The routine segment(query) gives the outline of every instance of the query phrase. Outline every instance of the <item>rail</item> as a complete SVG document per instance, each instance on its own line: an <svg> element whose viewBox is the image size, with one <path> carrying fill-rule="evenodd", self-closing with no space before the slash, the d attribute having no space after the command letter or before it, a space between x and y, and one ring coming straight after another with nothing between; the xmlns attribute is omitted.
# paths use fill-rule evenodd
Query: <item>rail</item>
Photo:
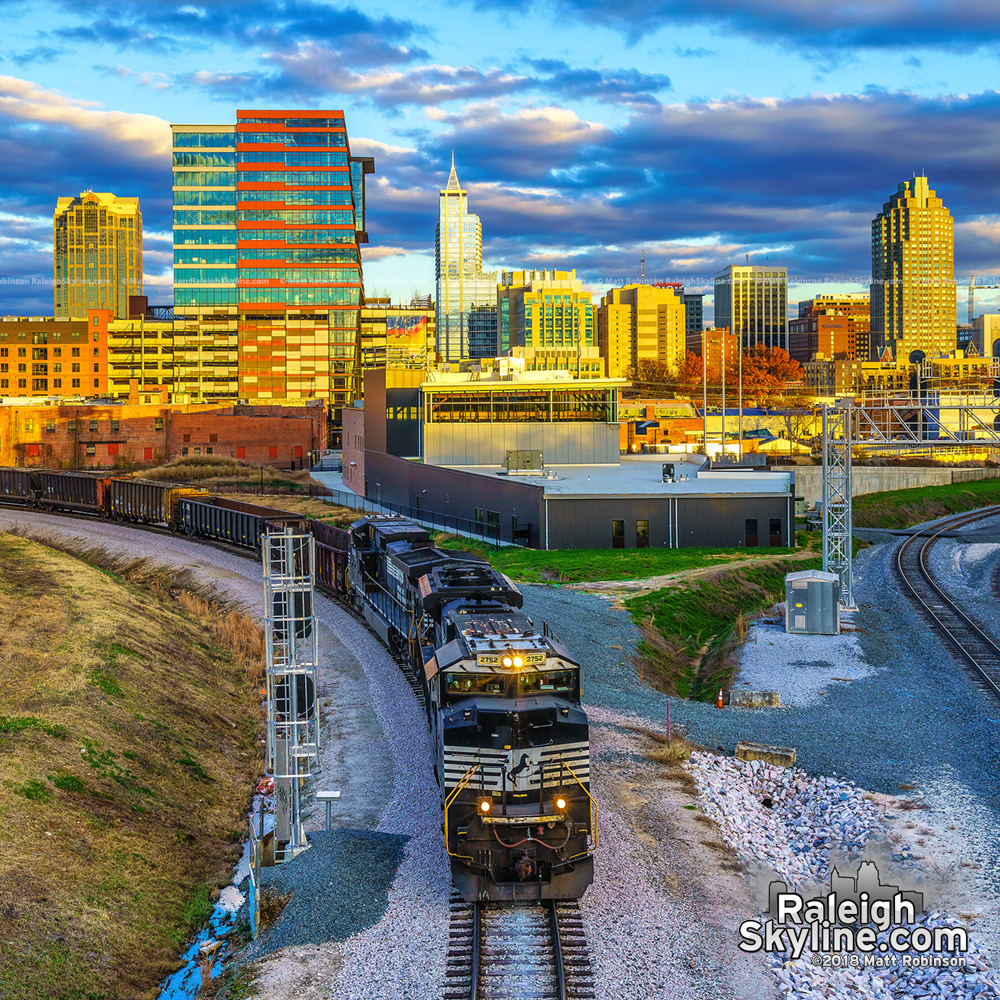
<svg viewBox="0 0 1000 1000"><path fill-rule="evenodd" d="M934 533L927 536L920 534L912 536L901 545L897 553L896 568L903 585L936 629L943 634L953 647L972 667L992 691L1000 698L1000 646L968 615L947 594L934 578L928 566L927 558L933 546L945 532L993 516L1000 514L1000 505L970 514L963 514L935 526ZM922 544L917 544L923 538Z"/></svg>
<svg viewBox="0 0 1000 1000"><path fill-rule="evenodd" d="M474 860L469 856L458 854L452 851L449 844L449 832L448 815L450 807L457 796L469 783L476 772L480 769L481 765L475 763L465 774L459 783L446 798L444 808L445 845L447 853L451 856L464 860Z"/></svg>

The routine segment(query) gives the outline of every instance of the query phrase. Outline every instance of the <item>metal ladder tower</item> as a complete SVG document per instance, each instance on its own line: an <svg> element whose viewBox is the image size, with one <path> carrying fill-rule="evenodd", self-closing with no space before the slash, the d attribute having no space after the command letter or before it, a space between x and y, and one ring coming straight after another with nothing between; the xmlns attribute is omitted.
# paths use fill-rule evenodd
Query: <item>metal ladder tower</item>
<svg viewBox="0 0 1000 1000"><path fill-rule="evenodd" d="M314 603L314 541L312 535L287 526L263 534L261 548L265 601L266 695L267 717L266 773L274 779L274 863L287 862L309 846L302 827L301 806L305 783L318 770L320 742L317 690L318 645Z"/></svg>
<svg viewBox="0 0 1000 1000"><path fill-rule="evenodd" d="M837 574L840 579L840 605L845 608L854 608L853 589L852 506L853 485L852 480L852 454L854 414L853 400L845 399L832 406L824 404L822 408L822 485L823 507L823 571Z"/></svg>

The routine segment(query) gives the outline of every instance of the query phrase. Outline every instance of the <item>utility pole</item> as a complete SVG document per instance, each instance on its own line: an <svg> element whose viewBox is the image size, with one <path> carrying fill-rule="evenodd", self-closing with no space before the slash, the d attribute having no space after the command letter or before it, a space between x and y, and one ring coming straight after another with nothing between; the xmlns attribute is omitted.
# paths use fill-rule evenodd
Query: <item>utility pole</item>
<svg viewBox="0 0 1000 1000"><path fill-rule="evenodd" d="M703 445L707 459L709 456L707 445L707 347L707 336L704 329L701 334L702 338L703 374Z"/></svg>

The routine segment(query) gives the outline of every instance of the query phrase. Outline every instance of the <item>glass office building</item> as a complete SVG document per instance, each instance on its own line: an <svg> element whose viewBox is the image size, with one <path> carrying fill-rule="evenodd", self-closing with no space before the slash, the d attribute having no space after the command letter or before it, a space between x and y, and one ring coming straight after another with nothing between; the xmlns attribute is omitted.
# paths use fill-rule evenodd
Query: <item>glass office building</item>
<svg viewBox="0 0 1000 1000"><path fill-rule="evenodd" d="M468 213L467 192L460 187L453 160L447 186L440 192L439 217L436 232L437 349L442 361L456 362L466 358L494 357L498 353L497 314L497 272L482 273L482 231L479 216Z"/></svg>
<svg viewBox="0 0 1000 1000"><path fill-rule="evenodd" d="M175 316L196 321L194 332L179 344L179 385L202 383L204 396L232 396L262 401L325 398L334 412L356 398L358 377L359 307L363 287L359 246L365 242L365 177L375 169L372 158L351 157L342 111L238 111L235 126L173 126L174 256Z"/></svg>

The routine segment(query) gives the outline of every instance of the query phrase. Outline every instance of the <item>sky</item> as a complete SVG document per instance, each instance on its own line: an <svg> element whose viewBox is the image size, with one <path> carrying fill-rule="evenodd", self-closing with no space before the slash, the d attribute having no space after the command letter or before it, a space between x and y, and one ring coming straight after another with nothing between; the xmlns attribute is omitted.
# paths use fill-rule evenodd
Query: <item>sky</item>
<svg viewBox="0 0 1000 1000"><path fill-rule="evenodd" d="M52 314L52 213L57 198L92 189L141 198L147 295L154 304L172 301L170 123L233 123L237 107L344 110L352 154L375 156L376 173L368 178L365 292L405 301L434 291L433 243L439 190L446 182L452 153L472 211L482 218L486 269L573 268L596 297L613 285L638 279L644 251L646 280L683 281L687 290L710 292L713 273L733 262L788 266L791 303L822 292L866 292L870 270L870 223L900 183L923 171L955 219L955 274L1000 277L1000 3L994 0L638 0L392 2L373 5L307 0L164 2L160 0L0 0L4 29L0 50L0 314ZM977 312L1000 309L1000 289L976 293ZM966 319L966 292L959 286L959 320Z"/></svg>

